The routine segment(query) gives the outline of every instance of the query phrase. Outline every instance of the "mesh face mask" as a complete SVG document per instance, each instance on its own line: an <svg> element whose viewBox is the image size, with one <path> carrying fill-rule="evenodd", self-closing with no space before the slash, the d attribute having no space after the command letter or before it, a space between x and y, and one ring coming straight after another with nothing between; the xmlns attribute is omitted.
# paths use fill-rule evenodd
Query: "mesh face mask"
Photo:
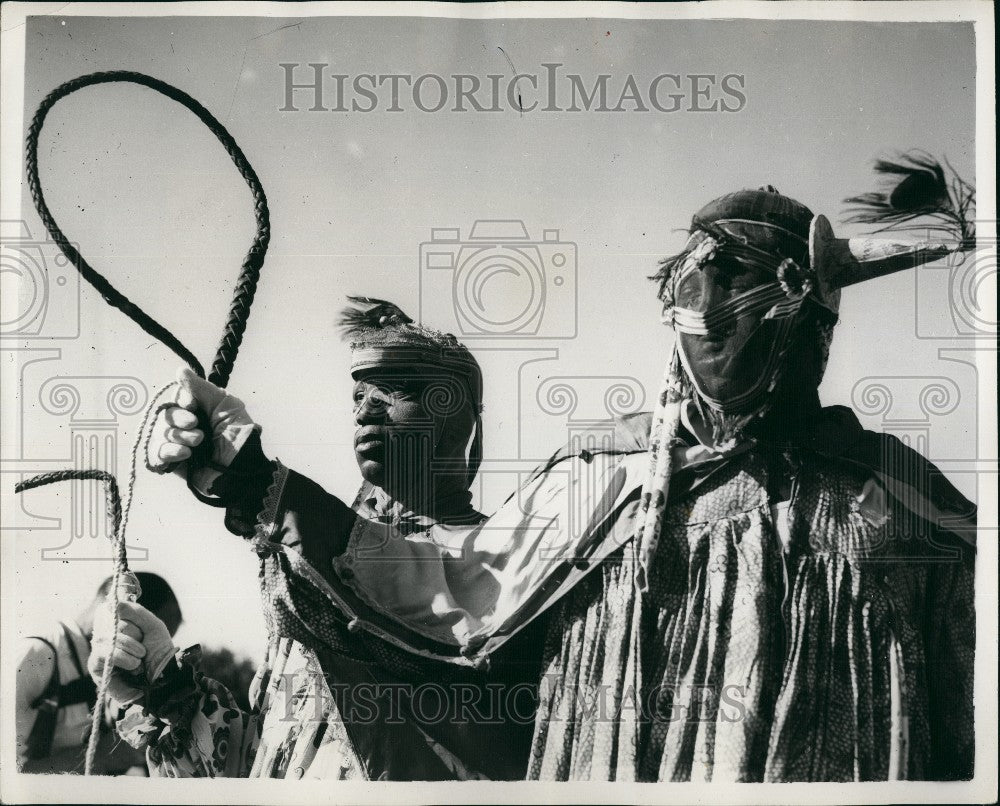
<svg viewBox="0 0 1000 806"><path fill-rule="evenodd" d="M811 275L791 259L754 247L745 236L734 235L726 225L732 223L779 229L788 237L797 238L794 234L774 225L753 222L720 220L712 223L709 230L699 229L692 233L684 249L680 267L673 272L664 290L664 321L671 324L677 334L677 348L682 365L700 399L711 409L724 415L751 414L764 408L781 375L785 358L802 317L803 305L813 286ZM737 266L773 274L775 281L762 283L701 310L674 305L683 282L717 258L723 258ZM731 334L741 322L739 339L726 341L725 352L728 358L723 367L705 368L691 350L697 339L718 334ZM712 395L709 382L748 361L754 362L754 380L748 384L739 384L727 395ZM766 340L751 344L756 336L763 336ZM764 333L765 322L771 324L770 333ZM748 327L748 319L756 323Z"/></svg>

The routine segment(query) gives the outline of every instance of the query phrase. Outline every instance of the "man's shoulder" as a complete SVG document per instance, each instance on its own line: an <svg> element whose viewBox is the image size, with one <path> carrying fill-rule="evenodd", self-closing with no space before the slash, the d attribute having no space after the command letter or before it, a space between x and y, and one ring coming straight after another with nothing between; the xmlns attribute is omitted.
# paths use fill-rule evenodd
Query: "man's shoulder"
<svg viewBox="0 0 1000 806"><path fill-rule="evenodd" d="M33 635L21 638L19 644L19 653L22 663L46 663L50 664L57 653L57 646L50 637Z"/></svg>
<svg viewBox="0 0 1000 806"><path fill-rule="evenodd" d="M971 503L952 483L940 468L913 447L893 434L864 429L860 429L859 433L847 444L842 454L843 458L869 467L880 474L923 488L938 504L954 509L971 508Z"/></svg>
<svg viewBox="0 0 1000 806"><path fill-rule="evenodd" d="M51 678L57 663L57 644L49 637L30 636L20 639L17 654L16 676L17 682L17 695L20 701L29 703L42 693Z"/></svg>
<svg viewBox="0 0 1000 806"><path fill-rule="evenodd" d="M864 429L859 423L841 434L842 446L835 454L837 458L864 468L884 486L897 505L902 506L913 515L932 523L943 532L952 533L974 547L977 518L977 507L957 489L940 468L914 448L893 434ZM852 411L843 407L831 407L833 416L844 419L851 418L857 423L857 419Z"/></svg>
<svg viewBox="0 0 1000 806"><path fill-rule="evenodd" d="M800 446L831 461L845 461L879 479L891 495L916 514L926 517L928 513L947 530L957 532L968 542L974 543L976 508L932 461L893 434L865 429L849 407L835 405L823 408L812 425L797 437ZM646 451L653 413L646 410L597 422L583 431L577 431L531 474L533 478L546 472L559 463L573 458L604 454L628 454Z"/></svg>

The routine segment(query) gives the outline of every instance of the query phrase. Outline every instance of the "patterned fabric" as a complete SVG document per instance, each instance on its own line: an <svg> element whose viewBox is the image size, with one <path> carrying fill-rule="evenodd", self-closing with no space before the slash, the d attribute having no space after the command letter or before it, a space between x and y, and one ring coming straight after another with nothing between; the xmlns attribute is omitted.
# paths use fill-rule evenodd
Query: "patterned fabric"
<svg viewBox="0 0 1000 806"><path fill-rule="evenodd" d="M137 703L126 709L116 726L119 736L132 747L145 751L150 775L160 777L236 777L244 774L256 748L260 735L257 714L241 711L227 688L197 671L201 648L193 647L178 653L176 664L170 664L157 682L157 703Z"/></svg>
<svg viewBox="0 0 1000 806"><path fill-rule="evenodd" d="M485 777L460 759L468 748L452 743L451 748L413 722L392 730L378 723L374 731L346 724L340 706L352 704L348 693L359 683L376 681L389 688L400 680L386 675L385 669L417 671L424 679L435 679L425 666L394 654L390 648L372 648L352 635L343 616L327 603L313 610L308 632L301 619L285 608L313 589L301 582L302 565L295 572L287 566L288 556L297 557L311 537L321 536L327 549L338 544L338 536L330 532L331 524L340 523L349 532L351 520L324 517L323 505L345 506L300 477L296 492L307 484L306 495L324 530L277 530L276 513L284 498L289 472L279 464L265 499L253 545L262 557L261 582L271 641L250 690L251 711L241 711L227 688L198 672L198 651L189 649L179 657L179 682L167 684L172 693L155 707L132 706L117 724L119 735L132 746L146 751L152 777L231 777L354 780L397 778L404 759L409 778L468 779ZM433 522L404 509L387 497L370 492L358 498L357 517L390 524L407 533L427 528ZM444 517L465 524L483 520L465 493L439 503ZM372 750L369 739L374 732L387 738ZM276 552L274 540L295 550L288 555ZM368 664L378 658L384 671L373 672ZM365 752L361 756L355 746L358 737ZM523 743L525 758L528 744L526 734Z"/></svg>
<svg viewBox="0 0 1000 806"><path fill-rule="evenodd" d="M789 546L784 549L772 519L768 489L776 474L792 472L755 451L736 458L697 491L669 505L651 572L650 593L643 602L643 680L639 696L623 687L620 671L629 640L624 614L631 605L630 567L623 551L563 599L546 641L546 666L529 771L532 779L682 781L833 781L970 777L973 757L972 686L974 640L974 549L923 520L914 534L910 513L889 503L887 510L871 503L871 473L853 464L808 454L800 455L789 510ZM632 747L621 727L637 710L642 727L638 748ZM635 769L621 763L635 756Z"/></svg>
<svg viewBox="0 0 1000 806"><path fill-rule="evenodd" d="M269 633L275 641L289 640L310 648L331 686L333 697L365 778L390 780L523 779L530 742L534 690L537 686L540 639L536 630L492 658L491 668L460 667L406 651L392 633L380 633L377 614L367 611L346 586L333 587L335 562L341 559L347 540L332 536L329 525L335 516L336 499L310 480L279 465L254 541L262 560L261 585ZM358 516L349 532L378 523L389 523L397 533L419 537L431 526L469 530L484 518L470 506L468 494L439 502L438 518L432 520L407 512L383 496L361 494L357 500ZM474 713L488 704L491 688L493 692L519 691L518 686L528 686L524 696L531 706L518 722L499 714L479 720ZM437 714L438 704L449 718Z"/></svg>
<svg viewBox="0 0 1000 806"><path fill-rule="evenodd" d="M325 676L314 653L288 640L278 640L271 645L263 670L258 675L251 693L256 695L260 710L270 715L263 723L261 740L248 776L255 778L302 778L332 780L364 780L365 772L354 751ZM264 688L274 689L265 693Z"/></svg>

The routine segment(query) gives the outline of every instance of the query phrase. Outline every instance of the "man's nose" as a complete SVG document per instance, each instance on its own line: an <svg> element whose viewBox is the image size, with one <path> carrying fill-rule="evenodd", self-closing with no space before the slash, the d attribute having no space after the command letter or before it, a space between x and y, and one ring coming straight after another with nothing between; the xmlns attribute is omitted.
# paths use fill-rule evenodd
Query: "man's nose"
<svg viewBox="0 0 1000 806"><path fill-rule="evenodd" d="M387 406L381 395L375 390L366 393L356 408L355 413L355 420L358 425L363 425L376 423L384 420L387 412Z"/></svg>

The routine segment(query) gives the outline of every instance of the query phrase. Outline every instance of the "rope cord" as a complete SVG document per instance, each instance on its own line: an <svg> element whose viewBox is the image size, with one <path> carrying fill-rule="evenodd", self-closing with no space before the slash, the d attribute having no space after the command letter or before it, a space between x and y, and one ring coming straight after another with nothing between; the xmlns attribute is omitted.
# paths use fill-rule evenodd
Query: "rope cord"
<svg viewBox="0 0 1000 806"><path fill-rule="evenodd" d="M93 480L103 482L106 486L107 513L112 522L116 534L118 530L122 519L122 505L117 483L113 475L106 471L94 469L82 470L68 469L41 474L15 484L15 493L19 493L58 482L73 480ZM124 560L124 550L118 551L116 546L116 560Z"/></svg>
<svg viewBox="0 0 1000 806"><path fill-rule="evenodd" d="M92 774L99 738L101 717L113 668L113 658L117 645L119 622L118 606L123 592L129 600L135 602L141 595L141 587L138 580L129 570L127 558L126 532L133 499L140 450L145 454L152 436L157 414L172 403L158 403L164 394L176 386L177 382L171 382L159 390L148 403L130 455L130 471L123 505L116 479L110 473L100 470L63 470L42 474L18 483L15 487L15 494L61 481L84 480L96 480L105 483L107 512L112 524L111 536L114 553L114 569L110 592L113 624L112 643L98 685L97 696L93 712L85 760L85 775Z"/></svg>
<svg viewBox="0 0 1000 806"><path fill-rule="evenodd" d="M253 168L229 132L210 112L191 96L163 81L141 73L128 71L109 71L88 74L63 83L46 96L39 106L29 127L26 140L26 178L34 205L49 235L84 279L98 291L106 302L126 315L147 333L160 341L183 360L201 377L205 377L205 371L198 359L174 334L131 301L88 263L59 227L47 205L39 177L38 146L40 134L49 111L60 99L87 86L120 82L137 84L155 90L192 111L215 135L250 188L254 203L256 234L241 267L223 331L208 380L223 389L227 386L243 338L270 238L269 210L264 190ZM131 464L124 511L116 479L110 473L100 470L62 470L35 476L16 485L16 493L58 482L72 480L97 480L105 483L108 512L113 524L114 569L111 590L113 620L112 645L99 682L85 761L85 774L91 775L98 745L101 718L111 676L119 626L118 606L123 593L134 602L141 595L138 580L128 569L125 531L132 503L140 449L145 454L158 413L171 404L157 404L164 393L176 384L171 383L159 391L148 404L131 453Z"/></svg>
<svg viewBox="0 0 1000 806"><path fill-rule="evenodd" d="M128 584L130 591L129 599L136 600L141 593L138 581L128 570L123 527L122 506L118 486L114 476L104 470L63 470L42 474L23 481L15 486L16 493L58 482L74 480L94 480L103 482L105 486L107 511L113 525L114 565L111 593L113 604L113 634L111 650L103 669L97 689L97 697L91 716L90 732L85 759L85 775L92 775L100 733L100 724L113 666L113 656L116 648L119 623L118 604L120 600L120 586Z"/></svg>
<svg viewBox="0 0 1000 806"><path fill-rule="evenodd" d="M257 230L250 249L243 262L227 317L223 334L208 379L223 389L228 383L244 333L270 238L269 212L263 187L248 160L227 130L208 110L188 94L160 80L141 73L128 71L109 71L89 74L65 82L46 96L33 117L26 139L26 169L28 186L36 209L49 235L84 279L98 291L106 302L121 311L149 334L164 344L187 363L200 377L205 377L204 369L198 360L171 331L156 321L118 290L101 274L92 267L63 233L48 208L40 182L38 167L38 140L49 110L61 99L87 86L117 82L134 83L157 91L192 111L216 136L249 186L253 197Z"/></svg>

